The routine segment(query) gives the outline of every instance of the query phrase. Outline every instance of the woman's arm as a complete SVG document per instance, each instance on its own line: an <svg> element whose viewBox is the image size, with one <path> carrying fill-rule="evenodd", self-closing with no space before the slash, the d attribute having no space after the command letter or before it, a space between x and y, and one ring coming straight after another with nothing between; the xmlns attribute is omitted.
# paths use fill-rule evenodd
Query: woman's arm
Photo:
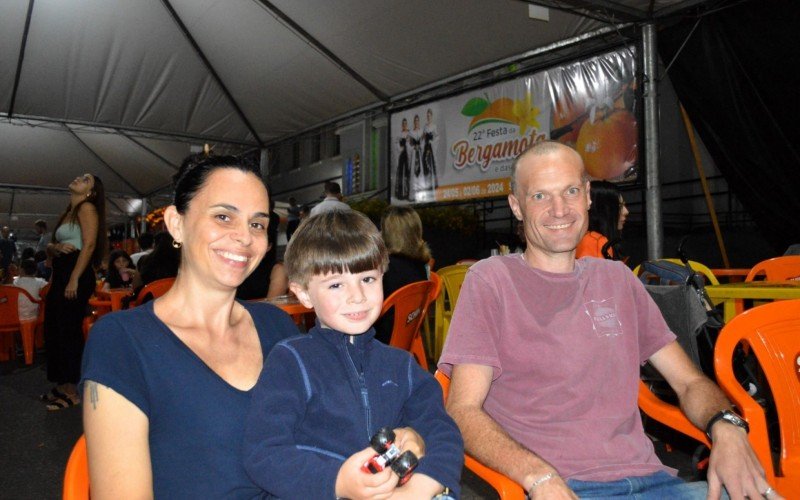
<svg viewBox="0 0 800 500"><path fill-rule="evenodd" d="M72 299L77 296L78 280L90 263L93 254L96 247L98 227L98 217L96 209L91 203L83 203L78 210L78 219L81 229L82 246L76 263L65 291L65 298Z"/></svg>
<svg viewBox="0 0 800 500"><path fill-rule="evenodd" d="M288 278L284 264L281 262L276 262L273 267L270 274L270 282L267 294L267 299L271 299L286 294L288 290Z"/></svg>
<svg viewBox="0 0 800 500"><path fill-rule="evenodd" d="M151 462L148 442L149 422L145 414L135 405L109 387L87 380L84 387L83 404L83 422L87 443L91 493L93 499L153 499Z"/></svg>

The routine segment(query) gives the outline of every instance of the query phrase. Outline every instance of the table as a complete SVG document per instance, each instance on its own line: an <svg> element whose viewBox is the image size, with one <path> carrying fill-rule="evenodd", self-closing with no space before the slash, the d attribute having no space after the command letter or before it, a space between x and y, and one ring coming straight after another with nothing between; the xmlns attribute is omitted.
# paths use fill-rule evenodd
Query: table
<svg viewBox="0 0 800 500"><path fill-rule="evenodd" d="M133 293L131 289L127 288L117 288L106 291L97 289L96 294L99 300L110 301L112 312L122 310L123 298L131 296Z"/></svg>
<svg viewBox="0 0 800 500"><path fill-rule="evenodd" d="M309 328L309 322L305 319L311 319L314 312L313 308L308 308L301 303L294 295L283 295L265 300L265 302L274 305L278 307L291 316L294 321L297 325L305 328Z"/></svg>
<svg viewBox="0 0 800 500"><path fill-rule="evenodd" d="M761 281L730 283L717 285L706 286L706 291L714 303L724 301L724 319L726 323L736 315L736 301L744 299L800 299L800 280L789 280L787 281Z"/></svg>

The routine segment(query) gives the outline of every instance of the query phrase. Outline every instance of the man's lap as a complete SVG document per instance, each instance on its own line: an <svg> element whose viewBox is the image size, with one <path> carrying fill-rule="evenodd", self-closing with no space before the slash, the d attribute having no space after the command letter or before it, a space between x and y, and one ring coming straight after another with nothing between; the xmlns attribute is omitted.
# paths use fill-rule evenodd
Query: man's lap
<svg viewBox="0 0 800 500"><path fill-rule="evenodd" d="M567 485L581 498L605 499L624 498L632 498L644 500L654 499L687 500L705 500L708 490L707 483L702 481L689 483L663 472L659 472L646 476L624 478L616 481L606 482L567 480ZM727 494L722 496L727 499Z"/></svg>

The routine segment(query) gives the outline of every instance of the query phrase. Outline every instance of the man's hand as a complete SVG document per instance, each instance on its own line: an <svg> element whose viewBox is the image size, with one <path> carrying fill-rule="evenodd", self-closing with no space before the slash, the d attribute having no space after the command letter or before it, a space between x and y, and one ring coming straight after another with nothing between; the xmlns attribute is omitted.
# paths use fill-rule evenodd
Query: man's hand
<svg viewBox="0 0 800 500"><path fill-rule="evenodd" d="M362 471L362 466L376 454L375 450L369 447L352 455L342 464L337 475L335 487L335 496L357 500L383 500L389 498L396 486L399 478L389 467L378 473L374 474Z"/></svg>
<svg viewBox="0 0 800 500"><path fill-rule="evenodd" d="M415 431L409 427L392 429L396 436L395 441L395 445L402 451L400 452L410 451L416 455L420 459L425 455L425 443L423 438Z"/></svg>
<svg viewBox="0 0 800 500"><path fill-rule="evenodd" d="M740 428L720 420L712 428L713 445L711 451L707 476L708 486L708 499L715 500L720 498L722 485L726 488L731 500L752 499L762 498L764 493L770 486L766 481L764 471L748 441L746 432ZM784 498L774 491L767 497L771 500Z"/></svg>

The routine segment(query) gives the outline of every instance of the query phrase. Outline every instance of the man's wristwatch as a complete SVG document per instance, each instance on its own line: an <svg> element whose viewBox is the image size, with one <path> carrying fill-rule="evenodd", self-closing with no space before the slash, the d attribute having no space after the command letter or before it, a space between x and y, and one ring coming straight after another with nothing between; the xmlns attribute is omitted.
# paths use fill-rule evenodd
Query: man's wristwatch
<svg viewBox="0 0 800 500"><path fill-rule="evenodd" d="M706 426L705 433L709 440L709 441L713 441L711 433L711 430L714 424L721 420L741 428L747 433L749 432L749 424L741 417L735 413L729 410L722 410L716 414L711 418Z"/></svg>

